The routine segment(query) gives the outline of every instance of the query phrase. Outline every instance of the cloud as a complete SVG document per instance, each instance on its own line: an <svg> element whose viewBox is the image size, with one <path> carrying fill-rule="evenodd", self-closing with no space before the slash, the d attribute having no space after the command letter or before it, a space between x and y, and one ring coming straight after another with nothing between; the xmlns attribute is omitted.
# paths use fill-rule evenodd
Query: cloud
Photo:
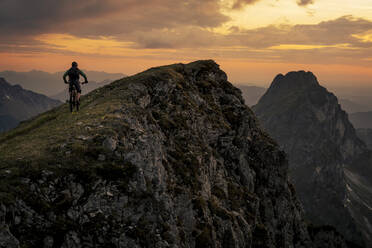
<svg viewBox="0 0 372 248"><path fill-rule="evenodd" d="M124 36L118 35L117 39L133 42L135 48L164 49L202 48L209 49L218 49L222 50L226 47L239 47L242 49L266 49L274 46L285 45L305 45L308 47L328 47L347 43L350 48L360 48L372 46L372 40L368 34L363 34L372 28L372 21L360 18L355 18L351 16L345 16L337 19L318 23L319 24L283 25L270 25L265 27L253 29L244 29L237 27L231 27L228 34L224 34L216 33L211 30L195 26L181 26L177 28L142 30L138 30Z"/></svg>
<svg viewBox="0 0 372 248"><path fill-rule="evenodd" d="M253 59L257 61L294 61L301 63L312 62L321 64L330 62L335 63L349 63L353 64L359 61L368 61L368 64L372 64L367 58L372 57L372 21L361 18L357 18L350 16L344 16L333 20L321 22L317 24L285 25L270 25L265 27L253 29L244 29L236 27L231 27L228 34L220 34L199 28L184 28L173 30L153 30L149 32L137 32L127 38L137 44L138 48L177 49L179 55L186 56L184 53L190 56L197 56L232 58L246 58Z"/></svg>
<svg viewBox="0 0 372 248"><path fill-rule="evenodd" d="M235 0L235 1L232 6L232 9L241 9L247 5L250 5L255 3L259 1L260 0Z"/></svg>
<svg viewBox="0 0 372 248"><path fill-rule="evenodd" d="M297 3L299 6L306 6L314 3L314 1L312 0L298 0Z"/></svg>
<svg viewBox="0 0 372 248"><path fill-rule="evenodd" d="M240 45L256 48L266 48L282 44L313 45L326 45L326 46L346 43L355 48L368 47L372 47L372 41L370 42L363 41L354 34L360 34L372 29L372 21L361 18L355 18L351 16L344 16L337 19L318 23L319 24L283 25L271 25L266 27L246 30L241 30L240 32L230 35L240 41Z"/></svg>
<svg viewBox="0 0 372 248"><path fill-rule="evenodd" d="M79 35L93 36L98 35L113 35L124 34L140 30L147 30L185 26L216 27L229 20L229 17L221 13L219 0L187 0L183 1L165 0L107 0L103 1L91 0L35 0L31 1L27 0L1 0L0 5L0 34L10 36L36 35L46 33L67 33Z"/></svg>
<svg viewBox="0 0 372 248"><path fill-rule="evenodd" d="M15 53L35 53L84 54L102 56L129 56L157 57L165 56L175 58L200 58L205 57L248 58L269 61L315 60L320 62L332 60L337 61L351 61L356 58L372 65L372 61L366 59L372 57L372 40L371 35L372 21L351 16L346 16L316 24L287 25L273 25L252 29L244 29L240 27L231 27L224 33L215 32L215 28L225 24L231 19L222 12L219 0L187 0L183 1L165 0L82 0L78 1L74 0L0 0L0 52ZM240 9L259 0L234 0L229 8ZM310 0L302 0L299 4L311 4Z"/></svg>
<svg viewBox="0 0 372 248"><path fill-rule="evenodd" d="M104 56L132 57L141 56L148 58L162 57L173 58L201 58L205 57L242 58L270 61L317 61L321 63L332 60L338 63L347 61L351 63L362 60L371 65L372 61L365 59L372 57L372 21L360 18L355 18L351 16L345 16L337 19L308 25L270 25L265 27L253 29L244 29L237 27L231 27L228 34L215 33L212 29L195 26L182 25L165 28L159 27L150 29L140 28L108 37L89 34L85 38L78 35L63 35L53 34L36 36L33 41L28 40L22 41L9 39L5 42L0 43L0 51L20 53L39 53L43 51L50 53L74 54ZM90 30L87 26L81 27ZM113 29L108 33L113 34Z"/></svg>

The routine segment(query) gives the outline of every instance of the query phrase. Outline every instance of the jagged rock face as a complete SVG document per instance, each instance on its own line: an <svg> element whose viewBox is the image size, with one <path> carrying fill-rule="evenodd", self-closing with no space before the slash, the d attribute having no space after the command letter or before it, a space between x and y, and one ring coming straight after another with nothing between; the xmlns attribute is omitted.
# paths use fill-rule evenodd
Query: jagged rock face
<svg viewBox="0 0 372 248"><path fill-rule="evenodd" d="M345 112L341 109L336 97L320 85L314 75L310 72L299 71L277 76L268 90L253 109L260 121L263 128L269 132L288 154L289 158L290 176L295 186L300 199L304 206L308 219L319 225L333 225L348 239L361 244L366 240L370 242L369 237L372 233L372 229L368 227L371 223L372 213L369 209L372 189L367 179L371 172L372 166L369 161L369 152L359 139Z"/></svg>
<svg viewBox="0 0 372 248"><path fill-rule="evenodd" d="M38 114L46 111L61 104L61 102L51 99L43 95L35 93L31 91L25 90L18 85L13 86L6 82L6 80L0 77L0 132L8 130L15 127L19 122L34 116Z"/></svg>
<svg viewBox="0 0 372 248"><path fill-rule="evenodd" d="M9 227L9 232L0 233L6 236L4 240L29 247L178 247L206 248L269 247L313 247L293 187L287 180L288 165L284 153L279 150L277 144L258 128L255 117L249 108L245 106L240 91L229 83L225 73L212 61L200 61L185 65L181 64L151 69L140 74L117 81L105 87L92 92L82 99L81 113L72 116L65 105L46 113L0 137L0 148L2 171L0 220L2 225ZM25 154L31 143L39 145ZM332 240L326 243L328 247L336 247Z"/></svg>
<svg viewBox="0 0 372 248"><path fill-rule="evenodd" d="M344 237L339 233L336 231L334 227L330 226L325 226L315 227L311 225L310 225L308 229L309 233L314 244L314 248L320 248L329 247L328 243L330 245L334 244L334 247L342 248L346 248L348 247L353 248L357 248L357 246L352 244L349 245L345 243Z"/></svg>

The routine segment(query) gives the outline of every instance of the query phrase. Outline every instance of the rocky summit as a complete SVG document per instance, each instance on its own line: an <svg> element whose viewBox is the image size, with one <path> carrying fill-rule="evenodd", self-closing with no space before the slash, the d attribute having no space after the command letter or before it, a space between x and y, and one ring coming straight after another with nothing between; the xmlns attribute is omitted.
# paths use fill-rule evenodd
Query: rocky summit
<svg viewBox="0 0 372 248"><path fill-rule="evenodd" d="M198 61L187 65L178 64L151 69L139 74L116 81L102 88L95 90L82 98L81 111L77 114L69 114L68 105L63 105L22 124L15 129L0 136L0 247L62 247L66 248L85 247L154 247L227 248L250 247L255 248L274 247L346 247L342 237L333 228L308 226L304 221L301 207L295 196L295 188L287 181L288 165L286 156L272 139L258 127L254 114L244 103L240 91L227 81L227 76L214 61Z"/></svg>
<svg viewBox="0 0 372 248"><path fill-rule="evenodd" d="M363 142L357 137L356 132L349 120L347 115L341 108L335 95L329 92L319 84L316 77L310 72L299 71L289 73L285 75L280 74L274 80L265 94L253 108L263 127L274 137L289 156L289 167L291 180L294 184L305 210L307 219L318 225L332 225L349 240L360 245L368 247L372 247L372 185L370 180L372 173L371 153Z"/></svg>

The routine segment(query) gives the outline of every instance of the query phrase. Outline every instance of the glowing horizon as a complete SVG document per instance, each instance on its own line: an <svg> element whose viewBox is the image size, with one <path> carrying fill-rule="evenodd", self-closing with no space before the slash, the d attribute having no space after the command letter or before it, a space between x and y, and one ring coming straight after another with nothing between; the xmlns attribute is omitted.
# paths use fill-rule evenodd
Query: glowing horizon
<svg viewBox="0 0 372 248"><path fill-rule="evenodd" d="M76 11L80 15L65 16L66 1L60 1L49 13L38 10L38 4L51 4L45 0L41 0L33 5L25 0L6 0L0 3L4 24L0 29L2 36L0 40L0 70L28 71L33 69L53 72L65 70L73 60L77 60L83 69L122 73L131 75L153 66L204 59L214 59L225 69L232 81L242 83L268 84L273 75L292 70L305 70L312 71L333 85L355 84L367 85L372 83L372 7L367 0L357 0L352 2L347 0L315 0L313 4L301 6L294 0L210 0L203 2L192 0L177 2L169 0L145 0L141 3L125 0L108 0L103 8L102 3L83 1ZM31 8L35 11L35 15L28 14Z"/></svg>

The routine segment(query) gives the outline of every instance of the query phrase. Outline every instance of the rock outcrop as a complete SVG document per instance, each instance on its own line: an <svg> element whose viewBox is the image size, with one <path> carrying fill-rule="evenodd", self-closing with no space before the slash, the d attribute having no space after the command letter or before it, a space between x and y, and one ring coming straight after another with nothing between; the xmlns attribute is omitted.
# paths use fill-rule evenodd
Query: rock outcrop
<svg viewBox="0 0 372 248"><path fill-rule="evenodd" d="M274 141L258 127L254 114L244 103L240 91L228 82L226 75L214 61L198 61L187 65L181 64L154 68L134 76L128 77L96 90L83 97L79 115L71 115L66 104L39 116L0 136L0 203L0 224L8 229L0 231L0 246L6 242L12 247L84 247L182 247L203 248L214 247L232 248L243 247L262 248L321 247L313 245L324 235L317 229L310 237L294 188L287 180L288 164L285 155ZM327 247L336 247L340 242L327 239Z"/></svg>
<svg viewBox="0 0 372 248"><path fill-rule="evenodd" d="M291 180L294 184L300 199L304 206L307 218L315 224L335 226L347 239L361 245L367 243L369 248L372 244L371 236L372 232L372 189L370 181L372 173L371 153L357 135L345 112L341 109L336 97L319 84L315 76L310 72L299 71L277 76L266 93L253 108L263 128L269 132L288 154Z"/></svg>

